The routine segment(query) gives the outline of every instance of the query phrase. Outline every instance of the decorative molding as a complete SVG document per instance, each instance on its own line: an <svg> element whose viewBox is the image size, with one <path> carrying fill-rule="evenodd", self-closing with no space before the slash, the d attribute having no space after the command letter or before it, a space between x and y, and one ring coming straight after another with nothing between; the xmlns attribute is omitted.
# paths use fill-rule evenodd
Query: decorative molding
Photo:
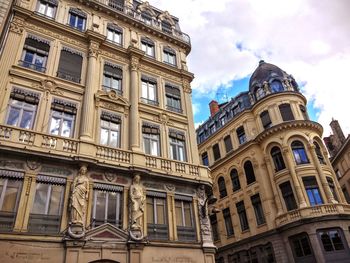
<svg viewBox="0 0 350 263"><path fill-rule="evenodd" d="M18 17L14 17L13 21L10 23L10 27L9 29L10 31L21 35L23 33L24 29L24 28L26 25L25 21L24 20L24 19Z"/></svg>
<svg viewBox="0 0 350 263"><path fill-rule="evenodd" d="M95 95L96 107L103 107L107 109L124 113L126 116L128 115L129 107L130 106L127 100L127 99L124 98L120 96L114 91L113 90L106 92L108 91L99 90Z"/></svg>
<svg viewBox="0 0 350 263"><path fill-rule="evenodd" d="M65 94L61 91L57 89L59 89L59 87L55 81L53 80L47 79L39 81L41 82L39 83L41 84L37 84L33 83L32 87L38 89L42 90L46 93L46 97L49 94L59 95L63 95Z"/></svg>

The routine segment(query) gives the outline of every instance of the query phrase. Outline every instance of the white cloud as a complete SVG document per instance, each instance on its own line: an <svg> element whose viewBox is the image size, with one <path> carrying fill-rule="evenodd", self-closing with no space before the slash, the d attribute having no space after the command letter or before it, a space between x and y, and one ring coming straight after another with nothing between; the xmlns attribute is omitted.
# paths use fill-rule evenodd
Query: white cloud
<svg viewBox="0 0 350 263"><path fill-rule="evenodd" d="M182 30L191 36L192 44L192 51L189 57L189 69L195 73L196 78L192 84L193 88L207 94L214 94L219 85L248 76L254 71L260 58L277 65L300 81L306 83L303 89L307 98L313 100L315 106L320 110L317 120L325 127L325 135L329 134L329 123L332 117L338 119L345 133L350 133L350 124L348 114L350 110L350 86L347 77L350 67L350 18L348 14L350 7L350 1L346 0L329 1L325 0L291 0L287 1L273 0L223 0L217 1L189 0L150 0L151 4L169 12L179 18Z"/></svg>

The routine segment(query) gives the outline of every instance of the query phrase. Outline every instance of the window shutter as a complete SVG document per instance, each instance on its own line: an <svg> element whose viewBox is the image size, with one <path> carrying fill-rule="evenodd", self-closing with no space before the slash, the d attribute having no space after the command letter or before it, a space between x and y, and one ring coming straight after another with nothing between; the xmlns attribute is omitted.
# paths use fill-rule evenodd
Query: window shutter
<svg viewBox="0 0 350 263"><path fill-rule="evenodd" d="M145 133L149 134L153 134L157 135L160 134L160 130L158 126L153 125L149 124L143 124L142 128L142 132Z"/></svg>
<svg viewBox="0 0 350 263"><path fill-rule="evenodd" d="M27 91L16 87L12 89L11 93L10 98L20 101L24 101L28 103L33 104L35 105L39 103L39 95L40 94L29 91Z"/></svg>
<svg viewBox="0 0 350 263"><path fill-rule="evenodd" d="M181 96L179 88L174 86L170 84L165 84L165 88L166 94L169 94L173 96L178 97L180 98Z"/></svg>
<svg viewBox="0 0 350 263"><path fill-rule="evenodd" d="M27 48L31 49L31 48L46 52L47 54L49 51L50 47L50 43L49 41L35 36L30 34L29 33L25 41L25 48Z"/></svg>
<svg viewBox="0 0 350 263"><path fill-rule="evenodd" d="M120 33L121 35L123 32L122 28L121 28L118 26L114 24L110 23L109 24L108 22L107 29L111 29L110 30Z"/></svg>
<svg viewBox="0 0 350 263"><path fill-rule="evenodd" d="M77 108L76 104L72 103L57 99L53 99L53 101L51 105L51 109L56 110L62 112L63 112L74 115L77 113Z"/></svg>
<svg viewBox="0 0 350 263"><path fill-rule="evenodd" d="M107 121L109 121L113 123L120 124L121 122L121 117L115 114L108 112L102 111L101 115L101 119Z"/></svg>
<svg viewBox="0 0 350 263"><path fill-rule="evenodd" d="M121 79L122 77L122 70L119 66L108 63L105 63L104 66L104 73L111 76Z"/></svg>
<svg viewBox="0 0 350 263"><path fill-rule="evenodd" d="M174 130L170 129L169 130L169 137L183 141L185 140L185 137L184 132Z"/></svg>
<svg viewBox="0 0 350 263"><path fill-rule="evenodd" d="M87 16L84 12L77 8L70 8L69 12L76 15L86 19L87 17Z"/></svg>
<svg viewBox="0 0 350 263"><path fill-rule="evenodd" d="M79 83L80 82L83 58L82 57L79 53L72 53L69 49L69 52L66 48L61 50L61 55L59 63L58 70L61 73L68 74L73 77L79 79Z"/></svg>
<svg viewBox="0 0 350 263"><path fill-rule="evenodd" d="M154 46L154 43L151 39L147 38L142 38L141 41L142 43L152 46Z"/></svg>
<svg viewBox="0 0 350 263"><path fill-rule="evenodd" d="M141 80L145 82L148 82L153 84L157 84L157 80L155 78L143 75L142 74Z"/></svg>
<svg viewBox="0 0 350 263"><path fill-rule="evenodd" d="M176 53L172 48L168 47L164 47L163 50L165 52L171 54L175 56L176 54Z"/></svg>
<svg viewBox="0 0 350 263"><path fill-rule="evenodd" d="M306 188L311 187L309 188L318 187L318 185L315 177L311 176L312 177L303 177L303 181L304 185Z"/></svg>

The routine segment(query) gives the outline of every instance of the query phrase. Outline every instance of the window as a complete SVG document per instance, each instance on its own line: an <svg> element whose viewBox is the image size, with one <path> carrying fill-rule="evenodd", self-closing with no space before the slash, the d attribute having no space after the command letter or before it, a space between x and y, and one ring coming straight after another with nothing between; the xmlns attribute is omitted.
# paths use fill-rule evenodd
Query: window
<svg viewBox="0 0 350 263"><path fill-rule="evenodd" d="M194 222L194 218L192 204L192 197L177 195L175 195L175 210L176 218L177 232L178 240L183 241L195 241L196 239L196 235Z"/></svg>
<svg viewBox="0 0 350 263"><path fill-rule="evenodd" d="M103 84L103 89L106 91L115 91L118 95L122 95L122 78L123 72L121 68L119 66L108 63L104 64Z"/></svg>
<svg viewBox="0 0 350 263"><path fill-rule="evenodd" d="M160 156L160 134L159 127L154 125L144 124L142 128L143 138L143 147L146 154L149 154L155 156Z"/></svg>
<svg viewBox="0 0 350 263"><path fill-rule="evenodd" d="M264 129L267 129L271 127L272 125L272 124L269 114L268 110L265 110L267 111L263 111L260 115L260 118Z"/></svg>
<svg viewBox="0 0 350 263"><path fill-rule="evenodd" d="M240 126L236 131L238 139L240 144L242 144L246 142L246 137L245 133L244 128L243 126Z"/></svg>
<svg viewBox="0 0 350 263"><path fill-rule="evenodd" d="M265 92L263 87L258 87L260 88L257 88L255 93L256 99L257 100L258 100L264 97L265 96Z"/></svg>
<svg viewBox="0 0 350 263"><path fill-rule="evenodd" d="M220 177L218 180L218 184L220 196L220 198L223 198L227 196L226 185L225 186L225 181L223 177Z"/></svg>
<svg viewBox="0 0 350 263"><path fill-rule="evenodd" d="M148 238L152 240L168 240L168 224L166 214L166 194L164 193L147 191L147 196L146 200L147 204L147 216L148 234Z"/></svg>
<svg viewBox="0 0 350 263"><path fill-rule="evenodd" d="M232 108L232 110L233 116L237 115L241 110L241 105L240 101L237 105Z"/></svg>
<svg viewBox="0 0 350 263"><path fill-rule="evenodd" d="M57 5L58 5L57 0L39 0L37 4L37 12L50 18L54 18L56 13Z"/></svg>
<svg viewBox="0 0 350 263"><path fill-rule="evenodd" d="M350 204L350 196L345 186L343 188L342 186L342 191L346 200L347 203Z"/></svg>
<svg viewBox="0 0 350 263"><path fill-rule="evenodd" d="M260 225L265 223L265 218L263 210L262 205L259 194L258 194L251 196L251 200L254 210L256 218L257 225Z"/></svg>
<svg viewBox="0 0 350 263"><path fill-rule="evenodd" d="M283 121L289 121L294 120L294 116L292 112L290 104L282 104L278 106L280 107L279 108Z"/></svg>
<svg viewBox="0 0 350 263"><path fill-rule="evenodd" d="M141 41L141 47L142 51L144 51L147 56L152 57L154 58L155 56L155 46L153 41L147 38L142 38Z"/></svg>
<svg viewBox="0 0 350 263"><path fill-rule="evenodd" d="M104 184L94 183L93 199L92 210L92 227L96 227L101 225L105 223L109 223L116 226L116 227L121 228L122 226L122 197L123 187L118 186L114 185L108 185Z"/></svg>
<svg viewBox="0 0 350 263"><path fill-rule="evenodd" d="M290 246L291 246L293 253L294 256L297 262L299 258L310 257L311 261L307 261L310 262L316 262L311 260L314 260L314 258L311 245L307 234L306 233L302 233L291 237L289 237Z"/></svg>
<svg viewBox="0 0 350 263"><path fill-rule="evenodd" d="M245 172L247 185L248 185L256 181L254 170L251 162L250 161L246 161L244 164L244 170Z"/></svg>
<svg viewBox="0 0 350 263"><path fill-rule="evenodd" d="M328 177L326 177L328 184L329 187L332 193L333 197L336 201L339 201L338 196L337 197L335 186L333 181L332 178Z"/></svg>
<svg viewBox="0 0 350 263"><path fill-rule="evenodd" d="M121 147L120 146L120 128L121 120L120 116L116 115L115 114L103 111L101 114L101 121L100 140L100 144L115 148Z"/></svg>
<svg viewBox="0 0 350 263"><path fill-rule="evenodd" d="M304 146L302 142L298 141L293 141L291 145L294 157L296 164L304 164L309 163L309 162Z"/></svg>
<svg viewBox="0 0 350 263"><path fill-rule="evenodd" d="M289 181L288 181L279 185L282 195L284 199L285 204L288 211L292 210L297 209L297 204Z"/></svg>
<svg viewBox="0 0 350 263"><path fill-rule="evenodd" d="M170 23L166 21L162 20L164 21L161 21L162 31L169 34L172 34L172 27Z"/></svg>
<svg viewBox="0 0 350 263"><path fill-rule="evenodd" d="M329 229L325 230L317 231L323 245L324 250L327 252L343 250L346 248L344 246L342 234L340 229Z"/></svg>
<svg viewBox="0 0 350 263"><path fill-rule="evenodd" d="M20 172L13 171L0 169L0 213L1 231L12 231L15 221L16 215L18 208L19 200L23 182L24 174Z"/></svg>
<svg viewBox="0 0 350 263"><path fill-rule="evenodd" d="M279 92L283 91L284 89L284 88L281 82L277 80L275 80L271 82L270 85L271 91L272 93Z"/></svg>
<svg viewBox="0 0 350 263"><path fill-rule="evenodd" d="M37 109L37 106L39 102L39 94L29 91L24 90L17 88L13 88L11 93L9 102L7 115L6 120L7 125L15 126L21 128L28 129L32 129L34 122Z"/></svg>
<svg viewBox="0 0 350 263"><path fill-rule="evenodd" d="M50 48L50 44L49 41L40 38L32 35L28 35L25 41L21 58L18 65L28 68L41 72L45 72L46 68L47 60Z"/></svg>
<svg viewBox="0 0 350 263"><path fill-rule="evenodd" d="M202 164L206 166L209 166L209 161L207 152L203 152L205 153L202 153L201 158L202 156Z"/></svg>
<svg viewBox="0 0 350 263"><path fill-rule="evenodd" d="M212 123L209 127L210 134L214 134L216 130L216 128L215 123Z"/></svg>
<svg viewBox="0 0 350 263"><path fill-rule="evenodd" d="M158 105L157 97L157 93L156 89L157 87L157 83L156 79L148 77L143 76L141 80L142 84L141 97L142 102L153 105Z"/></svg>
<svg viewBox="0 0 350 263"><path fill-rule="evenodd" d="M318 185L315 177L309 176L311 177L303 177L303 181L308 198L311 206L313 206L323 204L322 198L320 193Z"/></svg>
<svg viewBox="0 0 350 263"><path fill-rule="evenodd" d="M337 170L336 168L335 173L338 179L340 179L342 176L341 172L340 172L338 168Z"/></svg>
<svg viewBox="0 0 350 263"><path fill-rule="evenodd" d="M81 73L83 58L81 53L64 47L61 51L61 54L58 67L57 76L57 77L71 81L78 83L80 83L81 79Z"/></svg>
<svg viewBox="0 0 350 263"><path fill-rule="evenodd" d="M237 212L239 216L240 222L241 227L242 231L249 229L248 221L245 209L244 202L245 201L241 201L237 203L236 204Z"/></svg>
<svg viewBox="0 0 350 263"><path fill-rule="evenodd" d="M198 135L198 144L202 143L205 139L205 135L204 130L201 130Z"/></svg>
<svg viewBox="0 0 350 263"><path fill-rule="evenodd" d="M109 23L107 26L107 40L116 44L117 44L121 45L122 43L123 30L119 27L113 24Z"/></svg>
<svg viewBox="0 0 350 263"><path fill-rule="evenodd" d="M225 223L226 233L228 237L233 236L234 234L234 230L233 228L231 216L229 208L225 208L227 209L223 209L223 215Z"/></svg>
<svg viewBox="0 0 350 263"><path fill-rule="evenodd" d="M165 84L166 100L166 107L168 110L180 113L182 113L181 100L181 95L180 90L179 88L169 84Z"/></svg>
<svg viewBox="0 0 350 263"><path fill-rule="evenodd" d="M28 230L29 232L52 233L58 233L60 230L60 224L63 205L66 180L62 178L45 176L43 175L38 175L36 181L37 182L35 196L32 209L29 217Z"/></svg>
<svg viewBox="0 0 350 263"><path fill-rule="evenodd" d="M214 159L215 161L221 158L219 145L217 144L215 144L212 149L213 151Z"/></svg>
<svg viewBox="0 0 350 263"><path fill-rule="evenodd" d="M73 137L74 131L75 118L77 111L76 104L64 101L57 99L53 99L51 106L51 116L50 120L49 133L53 135L56 135L64 137Z"/></svg>
<svg viewBox="0 0 350 263"><path fill-rule="evenodd" d="M173 49L166 47L164 47L163 50L163 62L164 62L171 65L175 66L176 64L176 53Z"/></svg>
<svg viewBox="0 0 350 263"><path fill-rule="evenodd" d="M169 130L169 134L170 152L170 158L174 160L182 161L186 161L187 159L186 157L185 138L184 134L185 133L174 130Z"/></svg>
<svg viewBox="0 0 350 263"><path fill-rule="evenodd" d="M305 106L301 105L299 105L300 110L303 116L304 120L309 120L309 117L306 109Z"/></svg>
<svg viewBox="0 0 350 263"><path fill-rule="evenodd" d="M224 138L224 142L226 150L227 153L231 151L233 148L231 139L230 135L228 135Z"/></svg>
<svg viewBox="0 0 350 263"><path fill-rule="evenodd" d="M108 0L107 3L108 1L108 6L110 6L112 8L121 12L124 12L124 0Z"/></svg>
<svg viewBox="0 0 350 263"><path fill-rule="evenodd" d="M321 165L322 164L326 164L324 158L320 147L318 143L316 142L314 142L315 150L317 157Z"/></svg>
<svg viewBox="0 0 350 263"><path fill-rule="evenodd" d="M141 20L147 25L152 25L152 15L148 12L142 12L141 15Z"/></svg>
<svg viewBox="0 0 350 263"><path fill-rule="evenodd" d="M221 127L225 125L226 121L226 116L224 115L225 116L221 116L219 120L219 126L221 126Z"/></svg>
<svg viewBox="0 0 350 263"><path fill-rule="evenodd" d="M230 174L231 180L233 187L233 191L236 191L240 189L241 188L239 179L238 172L236 169L232 169L234 170L231 170Z"/></svg>
<svg viewBox="0 0 350 263"><path fill-rule="evenodd" d="M216 214L212 214L211 216L210 214L210 220L212 231L213 239L214 241L218 241L219 240L219 236L218 225L217 218Z"/></svg>
<svg viewBox="0 0 350 263"><path fill-rule="evenodd" d="M77 29L81 31L84 31L86 26L86 19L87 17L85 13L80 10L76 8L70 8L69 15L69 22L68 22L70 26Z"/></svg>
<svg viewBox="0 0 350 263"><path fill-rule="evenodd" d="M271 156L273 160L275 168L276 173L277 172L286 168L285 165L283 157L279 147L275 146L271 149Z"/></svg>

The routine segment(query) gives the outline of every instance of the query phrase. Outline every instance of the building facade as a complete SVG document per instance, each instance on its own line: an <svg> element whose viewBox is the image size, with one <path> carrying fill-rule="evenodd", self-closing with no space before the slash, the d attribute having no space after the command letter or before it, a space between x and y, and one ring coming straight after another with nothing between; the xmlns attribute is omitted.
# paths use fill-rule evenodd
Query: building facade
<svg viewBox="0 0 350 263"><path fill-rule="evenodd" d="M345 137L343 132L338 121L333 119L330 124L333 134L327 137L324 137L324 142L327 147L330 154L330 160L337 177L343 193L347 202L350 203L350 136Z"/></svg>
<svg viewBox="0 0 350 263"><path fill-rule="evenodd" d="M84 1L62 0L17 0L10 11L8 27L4 26L3 43L0 64L0 262L117 262L121 263L158 262L214 262L214 250L206 206L208 202L206 190L212 184L207 167L200 165L192 114L190 82L193 78L186 65L186 58L191 49L190 38L181 31L177 18L144 2L128 0L88 0Z"/></svg>
<svg viewBox="0 0 350 263"><path fill-rule="evenodd" d="M196 130L201 163L210 167L213 180L213 193L218 199L210 216L212 226L214 243L218 248L216 263L262 262L350 262L349 248L350 238L349 230L350 208L345 199L327 156L327 151L321 139L323 129L320 124L309 120L306 108L306 101L293 77L274 65L260 61L259 65L250 78L249 91L241 93L228 102L219 105L215 100L210 103L211 117Z"/></svg>

